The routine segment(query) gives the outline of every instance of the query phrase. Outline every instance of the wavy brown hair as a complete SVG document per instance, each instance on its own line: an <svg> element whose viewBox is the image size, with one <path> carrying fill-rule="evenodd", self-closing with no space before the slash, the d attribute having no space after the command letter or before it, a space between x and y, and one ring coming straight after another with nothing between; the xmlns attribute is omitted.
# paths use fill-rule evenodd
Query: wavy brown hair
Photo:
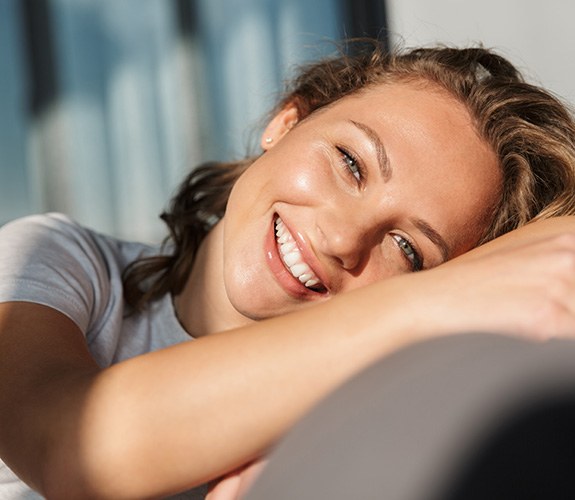
<svg viewBox="0 0 575 500"><path fill-rule="evenodd" d="M335 56L301 67L299 73L287 86L272 115L288 105L296 105L299 121L346 96L358 93L377 85L394 82L419 82L441 88L466 106L472 117L479 135L490 145L497 155L503 176L503 184L500 199L493 212L488 229L479 239L480 244L536 219L575 213L575 125L570 111L564 103L547 91L526 82L516 68L505 58L483 47L464 48L436 47L388 51L376 39L349 43ZM230 192L237 179L258 157L251 157L238 162L205 164L192 171L184 181L169 207L161 216L169 228L169 250L166 254L138 260L131 264L124 273L125 298L132 308L139 309L167 293L178 294L183 288L200 244L215 222L223 217Z"/></svg>

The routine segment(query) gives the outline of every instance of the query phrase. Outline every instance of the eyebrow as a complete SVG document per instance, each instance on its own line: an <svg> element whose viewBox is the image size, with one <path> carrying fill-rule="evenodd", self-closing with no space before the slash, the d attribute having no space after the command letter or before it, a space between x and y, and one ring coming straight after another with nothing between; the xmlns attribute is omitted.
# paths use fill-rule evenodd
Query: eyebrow
<svg viewBox="0 0 575 500"><path fill-rule="evenodd" d="M392 168L384 146L380 138L374 129L363 123L350 120L351 123L366 135L376 152L376 156L379 168L380 171L385 181L390 180L392 173Z"/></svg>
<svg viewBox="0 0 575 500"><path fill-rule="evenodd" d="M449 261L450 248L443 237L432 227L425 221L421 219L414 219L412 222L428 239L438 247L440 251L442 256L443 262Z"/></svg>

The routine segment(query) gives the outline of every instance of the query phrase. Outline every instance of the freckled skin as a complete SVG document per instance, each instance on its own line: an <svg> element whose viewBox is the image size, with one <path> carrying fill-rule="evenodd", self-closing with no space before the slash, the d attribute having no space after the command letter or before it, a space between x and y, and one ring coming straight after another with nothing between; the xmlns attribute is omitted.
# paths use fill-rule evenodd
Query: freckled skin
<svg viewBox="0 0 575 500"><path fill-rule="evenodd" d="M387 277L411 271L409 264L393 236L397 234L412 241L424 260L425 269L442 263L441 252L412 221L422 218L447 241L451 258L473 247L483 227L485 215L498 196L501 178L495 155L479 137L465 108L446 93L429 86L399 83L384 85L345 99L293 126L295 109L287 108L270 123L262 137L273 137L273 143L261 142L265 152L238 181L232 191L225 217L208 236L199 255L187 288L176 303L180 317L205 332L242 325L247 322L286 313ZM278 213L292 231L300 234L330 282L330 294L296 298L285 292L266 262L264 243L274 219ZM389 180L381 177L373 142L349 120L368 126L378 136L386 151L393 172ZM364 166L365 174L360 184L346 171L347 165L338 147L353 151ZM206 310L213 312L206 318Z"/></svg>

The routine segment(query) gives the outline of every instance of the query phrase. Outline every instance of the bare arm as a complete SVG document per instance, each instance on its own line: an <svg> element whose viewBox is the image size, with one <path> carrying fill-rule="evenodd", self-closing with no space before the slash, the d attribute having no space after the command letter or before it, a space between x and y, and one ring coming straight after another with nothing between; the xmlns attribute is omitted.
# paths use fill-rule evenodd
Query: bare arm
<svg viewBox="0 0 575 500"><path fill-rule="evenodd" d="M71 320L59 313L44 306L26 303L0 303L0 455L19 476L37 490L44 492L52 486L44 480L51 480L53 472L63 474L68 467L73 471L76 458L73 447L82 404L92 379L99 370L87 349L84 338Z"/></svg>
<svg viewBox="0 0 575 500"><path fill-rule="evenodd" d="M307 310L135 358L100 372L93 363L74 324L60 314L42 306L18 303L0 306L0 454L18 474L45 493L62 496L133 498L165 494L209 480L259 455L320 398L365 365L408 344L432 335L483 330L535 337L568 336L575 330L575 242L573 218L534 224L434 270L393 279L351 292Z"/></svg>

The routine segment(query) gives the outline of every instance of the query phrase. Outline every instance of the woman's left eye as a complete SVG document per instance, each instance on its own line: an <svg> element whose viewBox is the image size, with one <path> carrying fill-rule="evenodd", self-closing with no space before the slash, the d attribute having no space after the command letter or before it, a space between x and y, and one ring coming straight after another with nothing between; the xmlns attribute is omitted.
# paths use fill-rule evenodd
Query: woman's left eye
<svg viewBox="0 0 575 500"><path fill-rule="evenodd" d="M359 162L355 157L355 156L345 149L341 147L337 147L337 149L340 153L345 167L350 175L353 176L358 183L362 182L364 178L362 168Z"/></svg>
<svg viewBox="0 0 575 500"><path fill-rule="evenodd" d="M393 234L392 236L395 241L407 260L409 261L411 267L413 272L420 271L423 267L423 260L419 253L416 250L411 242L405 238L397 234Z"/></svg>

